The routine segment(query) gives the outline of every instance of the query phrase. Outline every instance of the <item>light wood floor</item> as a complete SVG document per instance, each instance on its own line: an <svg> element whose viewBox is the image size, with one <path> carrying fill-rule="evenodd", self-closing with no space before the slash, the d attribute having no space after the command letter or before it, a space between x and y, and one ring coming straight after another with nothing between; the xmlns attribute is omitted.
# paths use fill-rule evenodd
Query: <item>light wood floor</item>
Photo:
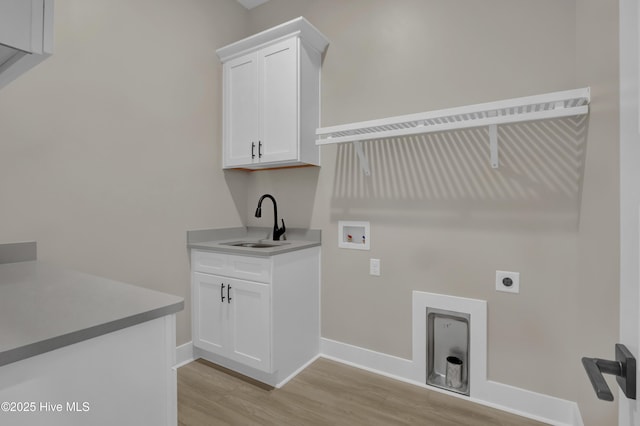
<svg viewBox="0 0 640 426"><path fill-rule="evenodd" d="M280 389L275 389L229 371L203 360L197 360L178 369L178 414L180 426L225 425L295 426L308 425L382 426L395 425L471 426L480 425L494 426L499 425L527 426L542 425L538 422L523 418L461 399L394 380L321 358Z"/></svg>

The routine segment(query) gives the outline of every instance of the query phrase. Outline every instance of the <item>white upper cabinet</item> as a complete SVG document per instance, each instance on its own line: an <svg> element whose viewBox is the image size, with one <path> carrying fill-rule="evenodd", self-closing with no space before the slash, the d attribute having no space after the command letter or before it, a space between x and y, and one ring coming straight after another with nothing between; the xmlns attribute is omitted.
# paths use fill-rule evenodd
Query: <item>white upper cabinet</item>
<svg viewBox="0 0 640 426"><path fill-rule="evenodd" d="M223 167L255 169L307 165L319 165L319 149L315 144L315 129L319 126L320 102L320 79L321 57L328 44L327 39L304 18L298 18L220 49L216 52L223 63Z"/></svg>
<svg viewBox="0 0 640 426"><path fill-rule="evenodd" d="M53 51L53 0L1 0L0 5L0 88L8 84L19 76L51 55Z"/></svg>

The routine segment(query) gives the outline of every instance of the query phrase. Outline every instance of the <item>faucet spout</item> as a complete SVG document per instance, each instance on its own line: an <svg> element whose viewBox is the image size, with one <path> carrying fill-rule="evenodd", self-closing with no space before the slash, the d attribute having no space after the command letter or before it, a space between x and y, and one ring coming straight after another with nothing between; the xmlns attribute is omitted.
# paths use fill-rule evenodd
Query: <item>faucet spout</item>
<svg viewBox="0 0 640 426"><path fill-rule="evenodd" d="M280 240L280 237L285 233L286 229L285 224L282 218L282 228L278 228L277 204L275 199L272 195L268 194L263 194L259 200L258 205L255 212L255 217L261 217L261 206L264 199L268 198L272 201L274 209L274 221L273 236L273 240L276 241Z"/></svg>

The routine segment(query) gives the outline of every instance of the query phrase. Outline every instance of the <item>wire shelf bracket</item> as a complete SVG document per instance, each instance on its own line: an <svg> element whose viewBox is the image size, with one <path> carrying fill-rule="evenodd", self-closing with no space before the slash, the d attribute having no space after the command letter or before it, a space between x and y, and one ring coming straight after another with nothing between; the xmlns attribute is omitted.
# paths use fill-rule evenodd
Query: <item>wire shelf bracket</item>
<svg viewBox="0 0 640 426"><path fill-rule="evenodd" d="M481 127L488 126L490 163L492 168L499 168L498 125L582 115L589 113L590 87L584 88L510 99L427 112L385 118L320 128L316 130L316 145L338 144L351 142L359 159L361 167L365 175L370 176L369 162L362 146L363 141L386 139L403 136Z"/></svg>

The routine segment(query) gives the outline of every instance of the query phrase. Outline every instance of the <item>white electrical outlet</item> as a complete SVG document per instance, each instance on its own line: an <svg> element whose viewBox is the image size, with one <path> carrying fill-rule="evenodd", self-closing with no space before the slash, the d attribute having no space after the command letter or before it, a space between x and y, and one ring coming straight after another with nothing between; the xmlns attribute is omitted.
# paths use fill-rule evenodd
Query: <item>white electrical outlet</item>
<svg viewBox="0 0 640 426"><path fill-rule="evenodd" d="M372 259L374 258L370 259L370 272L369 270L370 275L375 276L380 276L380 259Z"/></svg>
<svg viewBox="0 0 640 426"><path fill-rule="evenodd" d="M496 291L508 292L513 293L519 293L519 272L501 271L497 270L496 273Z"/></svg>

